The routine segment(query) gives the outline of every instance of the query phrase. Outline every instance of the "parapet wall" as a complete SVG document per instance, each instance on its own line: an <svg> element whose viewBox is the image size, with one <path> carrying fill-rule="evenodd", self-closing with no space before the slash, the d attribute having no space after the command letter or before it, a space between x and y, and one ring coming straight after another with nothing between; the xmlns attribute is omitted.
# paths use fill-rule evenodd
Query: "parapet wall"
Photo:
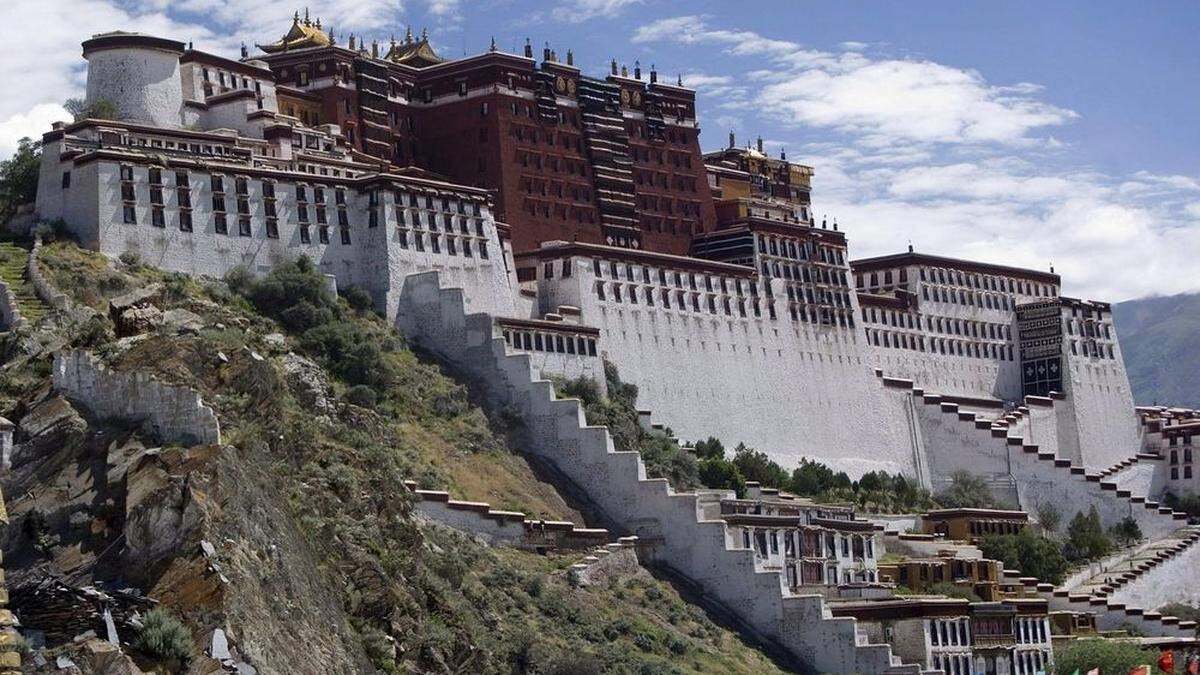
<svg viewBox="0 0 1200 675"><path fill-rule="evenodd" d="M418 489L415 483L407 482L417 500L415 506L417 512L436 522L481 537L493 545L505 545L532 550L561 549L586 549L609 542L610 536L606 529L580 527L568 521L551 521L527 519L525 513L492 509L488 503L451 500L448 492Z"/></svg>
<svg viewBox="0 0 1200 675"><path fill-rule="evenodd" d="M87 352L76 350L56 353L53 365L53 387L85 407L98 419L148 424L162 442L192 445L221 443L220 426L214 411L202 401L199 393L188 388L164 384L145 373L112 371Z"/></svg>
<svg viewBox="0 0 1200 675"><path fill-rule="evenodd" d="M1019 507L1034 514L1045 503L1061 510L1066 520L1077 510L1085 513L1094 505L1105 527L1111 527L1127 517L1133 517L1147 538L1156 539L1168 535L1186 523L1186 515L1164 507L1143 495L1135 495L1100 475L1014 435L1008 425L977 417L975 413L960 411L958 404L944 401L942 397L926 393L908 380L881 378L884 388L896 397L916 402L919 432L932 467L938 476L946 476L959 469L986 476L1010 478L1016 490ZM1043 401L1028 400L1029 408L1044 405Z"/></svg>
<svg viewBox="0 0 1200 675"><path fill-rule="evenodd" d="M727 548L724 521L700 519L696 493L675 493L664 479L647 479L644 465L636 452L616 452L606 428L587 426L580 401L555 398L551 381L533 379L531 362L527 354L508 354L503 338L494 337L492 316L465 313L461 289L440 289L437 274L420 274L406 279L397 321L409 337L469 377L490 402L519 411L524 427L524 448L552 464L572 486L587 495L609 521L638 536L641 550L651 559L687 577L702 594L720 603L742 622L745 628L785 649L804 669L829 672L918 673L919 666L900 666L886 644L859 644L855 620L833 618L819 596L790 594L777 571L757 570L753 550Z"/></svg>

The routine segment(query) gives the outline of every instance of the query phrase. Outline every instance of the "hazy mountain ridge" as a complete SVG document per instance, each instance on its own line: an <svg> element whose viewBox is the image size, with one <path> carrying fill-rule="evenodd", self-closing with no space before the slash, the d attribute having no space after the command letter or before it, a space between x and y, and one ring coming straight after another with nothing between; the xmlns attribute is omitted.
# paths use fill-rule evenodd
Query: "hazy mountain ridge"
<svg viewBox="0 0 1200 675"><path fill-rule="evenodd" d="M1200 293L1138 299L1114 304L1113 315L1125 361L1135 402L1141 405L1168 405L1200 408Z"/></svg>

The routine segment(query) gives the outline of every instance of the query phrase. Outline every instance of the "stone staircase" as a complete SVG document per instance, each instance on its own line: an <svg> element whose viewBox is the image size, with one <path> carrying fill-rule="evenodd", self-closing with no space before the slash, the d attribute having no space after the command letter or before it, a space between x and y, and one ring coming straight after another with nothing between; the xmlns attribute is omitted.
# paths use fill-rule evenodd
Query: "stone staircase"
<svg viewBox="0 0 1200 675"><path fill-rule="evenodd" d="M871 644L859 634L855 619L833 617L820 595L795 595L786 589L778 572L758 569L753 550L728 547L724 521L701 519L697 493L676 493L664 479L649 479L638 452L617 452L606 427L588 426L579 400L556 398L551 381L535 379L528 354L508 353L504 340L493 333L493 317L485 314L466 314L462 289L440 288L438 272L427 272L406 278L396 322L414 343L441 358L447 367L470 380L491 404L520 420L519 434L526 450L554 467L568 492L585 495L603 520L626 534L638 536L639 557L686 579L709 601L718 604L747 631L790 656L800 670L821 672L920 673L919 665L901 663L887 644Z"/></svg>
<svg viewBox="0 0 1200 675"><path fill-rule="evenodd" d="M48 312L48 308L38 299L31 284L26 281L25 274L29 256L29 252L9 242L0 242L0 284L6 287L15 302L16 311L22 319L30 324L35 324Z"/></svg>

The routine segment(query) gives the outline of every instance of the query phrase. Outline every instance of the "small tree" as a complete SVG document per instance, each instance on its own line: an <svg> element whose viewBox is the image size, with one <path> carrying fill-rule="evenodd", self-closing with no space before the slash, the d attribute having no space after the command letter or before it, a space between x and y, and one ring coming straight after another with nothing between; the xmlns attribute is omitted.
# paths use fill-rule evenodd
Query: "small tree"
<svg viewBox="0 0 1200 675"><path fill-rule="evenodd" d="M980 544L980 549L985 557L1003 562L1007 569L1018 569L1026 574L1054 584L1061 582L1068 565L1060 547L1057 543L1026 528L1014 535L994 535L985 537Z"/></svg>
<svg viewBox="0 0 1200 675"><path fill-rule="evenodd" d="M1116 542L1118 546L1127 547L1132 545L1140 541L1144 538L1140 527L1135 519L1131 516L1127 516L1109 530L1112 540Z"/></svg>
<svg viewBox="0 0 1200 675"><path fill-rule="evenodd" d="M1067 541L1064 549L1067 557L1072 560L1093 560L1107 555L1112 550L1112 543L1102 527L1097 510L1092 505L1087 516L1078 511L1067 526Z"/></svg>
<svg viewBox="0 0 1200 675"><path fill-rule="evenodd" d="M702 460L699 465L699 475L701 483L708 488L717 489L733 489L739 498L745 496L745 481L738 469L731 461L717 457Z"/></svg>
<svg viewBox="0 0 1200 675"><path fill-rule="evenodd" d="M74 121L80 121L86 119L103 119L107 120L116 119L117 115L117 108L112 102L102 98L90 104L83 99L77 98L70 98L65 101L63 106L73 117Z"/></svg>
<svg viewBox="0 0 1200 675"><path fill-rule="evenodd" d="M1061 512L1053 503L1047 501L1041 503L1037 509L1037 513L1038 521L1045 532L1055 532L1061 524L1062 519Z"/></svg>
<svg viewBox="0 0 1200 675"><path fill-rule="evenodd" d="M41 143L27 138L23 138L18 141L18 146L12 157L0 162L0 224L6 222L16 211L19 206L35 201L36 197L41 156Z"/></svg>
<svg viewBox="0 0 1200 675"><path fill-rule="evenodd" d="M937 496L937 501L946 507L955 508L994 508L995 504L987 484L982 477L976 476L965 470L958 470L952 473L950 486Z"/></svg>
<svg viewBox="0 0 1200 675"><path fill-rule="evenodd" d="M702 440L695 443L694 450L696 457L701 460L714 459L723 459L725 455L725 449L720 440L710 436L707 440Z"/></svg>

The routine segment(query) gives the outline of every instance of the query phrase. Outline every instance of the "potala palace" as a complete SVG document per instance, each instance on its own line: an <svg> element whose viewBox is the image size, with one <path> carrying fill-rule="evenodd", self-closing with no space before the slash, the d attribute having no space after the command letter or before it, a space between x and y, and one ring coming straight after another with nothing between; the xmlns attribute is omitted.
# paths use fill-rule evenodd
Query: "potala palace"
<svg viewBox="0 0 1200 675"><path fill-rule="evenodd" d="M732 132L717 151L702 153L694 93L679 79L615 61L600 78L580 71L571 52L507 53L495 47L461 60L439 57L424 34L382 44L350 36L344 41L299 15L283 37L231 59L168 38L117 31L85 40L88 104L111 107L111 118L58 123L46 133L34 219L62 223L83 245L113 258L129 253L166 270L219 278L239 266L261 275L281 261L307 255L336 287L360 286L408 339L460 368L495 397L521 409L530 431L530 451L552 462L616 530L639 537L639 553L685 574L747 625L815 670L837 672L1037 673L1049 668L1056 622L1105 630L1135 622L1147 636L1193 641L1195 625L1151 611L1164 602L1157 566L1195 584L1199 570L1185 516L1159 504L1166 492L1200 492L1192 439L1200 427L1195 411L1135 407L1108 303L1062 296L1060 275L912 249L874 258L853 258L853 231L812 212L812 168L764 153L761 139L741 146ZM901 472L936 492L960 469L982 476L1008 511L931 513L896 527L869 522L846 507L823 507L758 487L741 500L712 491L679 494L647 475L636 454L614 452L602 428L586 426L578 402L556 399L548 378L590 376L603 383L606 360L637 387L646 418L687 442L711 437L755 447L790 469L804 456L856 475L875 469ZM1179 549L1124 583L1084 591L1056 588L970 555L973 546L944 541L949 527L971 527L969 535L1026 527L1044 503L1098 512L1106 528L1132 517L1150 541L1179 541ZM919 579L970 579L986 602L892 598L880 581L919 587ZM879 562L885 551L910 555L912 562ZM421 502L444 511L439 497Z"/></svg>

